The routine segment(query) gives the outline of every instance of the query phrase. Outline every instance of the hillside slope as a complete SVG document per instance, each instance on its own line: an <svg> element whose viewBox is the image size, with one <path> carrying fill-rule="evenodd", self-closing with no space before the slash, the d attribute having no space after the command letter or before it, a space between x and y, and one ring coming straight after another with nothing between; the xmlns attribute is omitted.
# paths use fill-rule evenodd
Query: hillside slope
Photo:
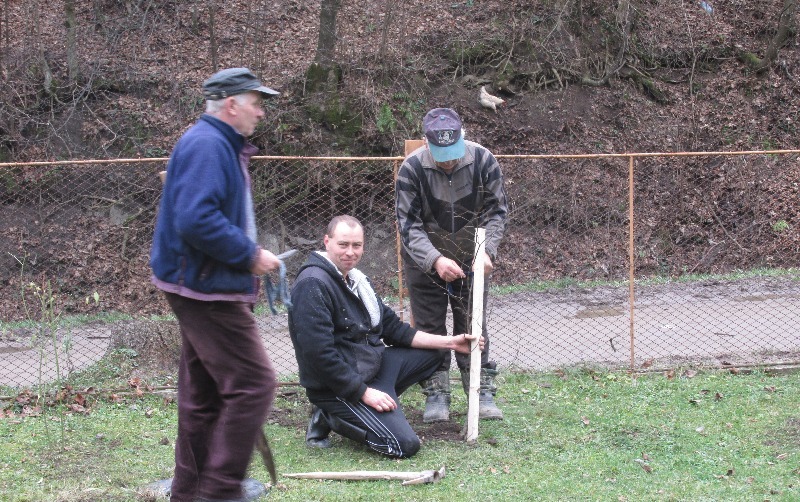
<svg viewBox="0 0 800 502"><path fill-rule="evenodd" d="M695 2L633 1L621 21L618 2L606 0L583 2L470 1L434 4L420 0L393 3L344 0L339 13L337 55L343 73L338 88L342 102L360 114L361 128L350 141L334 141L328 135L336 125L308 119L303 75L315 56L319 20L316 2L277 0L260 2L224 2L213 19L218 66L249 66L282 93L257 140L270 150L315 153L401 153L403 139L418 136L420 116L431 106L453 106L461 112L472 137L502 154L787 148L797 143L799 51L796 35L780 50L777 61L765 73L755 74L738 57L745 51L763 55L777 28L783 0L757 3L736 0L714 1L711 15ZM4 96L2 136L7 158L39 160L58 157L151 156L168 152L176 138L200 113L199 85L212 71L209 13L202 2L100 1L79 3L76 14L76 47L79 76L74 86L68 83L63 2L50 2L47 9L33 0L9 4L2 63ZM496 114L477 103L478 87L485 85L508 101ZM393 112L388 125L379 126L384 105Z"/></svg>
<svg viewBox="0 0 800 502"><path fill-rule="evenodd" d="M63 2L31 0L3 4L1 51L0 161L164 156L203 109L198 87L213 70L212 40L217 43L217 66L249 66L282 95L269 103L268 117L253 139L266 153L314 155L401 155L404 139L420 137L420 119L427 109L447 105L460 111L469 137L499 154L569 154L800 149L800 51L795 22L775 61L762 72L753 71L752 58L763 57L778 29L783 0L711 2L711 14L694 1L474 1L435 3L419 0L392 2L342 0L339 14L335 92L310 92L305 76L317 50L318 4L293 0L235 1L220 3L212 19L205 2L135 0L79 2L76 13L77 80L70 84ZM638 265L642 273L716 272L759 266L796 266L800 261L800 164L796 155L741 157L693 157L641 160L637 165L637 201L642 249ZM627 169L618 162L606 161L506 163L509 180L532 187L513 201L519 215L503 245L503 257L495 277L499 283L557 277L614 278L625 265ZM22 198L17 177L40 176L34 167L3 173L0 195L6 217L0 221L0 237L16 246L0 258L5 307L14 308L21 284L14 256L47 257L69 252L66 262L84 264L87 242L99 265L69 272L86 284L114 275L126 285L104 296L105 305L129 305L147 286L148 227L126 233L112 225L77 224L78 230L36 231L36 236L19 242L20 229L41 225L37 200ZM482 85L507 100L496 112L480 106L476 97ZM33 269L24 272L58 276L62 267ZM92 191L90 180L65 180ZM87 218L71 209L62 218ZM609 203L609 193L623 202L620 208ZM577 199L586 214L574 215ZM109 233L87 233L102 227Z"/></svg>

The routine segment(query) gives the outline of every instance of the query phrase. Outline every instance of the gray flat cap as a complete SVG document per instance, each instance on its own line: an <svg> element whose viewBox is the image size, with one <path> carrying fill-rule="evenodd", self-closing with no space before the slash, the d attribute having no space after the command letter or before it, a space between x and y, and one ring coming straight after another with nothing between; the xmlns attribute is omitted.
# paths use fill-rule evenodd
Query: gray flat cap
<svg viewBox="0 0 800 502"><path fill-rule="evenodd" d="M217 72L205 81L202 88L204 97L209 100L216 100L251 91L255 91L261 93L266 99L281 93L262 85L258 78L247 68L228 68Z"/></svg>

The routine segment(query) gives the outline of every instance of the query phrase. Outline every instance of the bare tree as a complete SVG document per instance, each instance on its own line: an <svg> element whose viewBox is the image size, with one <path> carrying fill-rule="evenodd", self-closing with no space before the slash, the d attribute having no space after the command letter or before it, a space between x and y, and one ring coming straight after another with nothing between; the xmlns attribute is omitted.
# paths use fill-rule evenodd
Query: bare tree
<svg viewBox="0 0 800 502"><path fill-rule="evenodd" d="M66 53L68 72L68 80L70 85L76 85L77 83L79 70L78 61L76 33L76 25L75 4L74 0L65 0L64 6L65 10L66 42Z"/></svg>
<svg viewBox="0 0 800 502"><path fill-rule="evenodd" d="M42 74L42 84L45 94L51 97L54 93L54 80L52 72L46 56L44 43L42 41L42 24L44 21L42 15L42 4L41 0L34 0L33 5L33 16L34 28L33 32L35 40L38 62L40 66Z"/></svg>
<svg viewBox="0 0 800 502"><path fill-rule="evenodd" d="M274 7L270 0L261 0L258 2L252 0L247 3L247 9L245 19L249 20L242 25L242 36L240 45L239 60L248 62L248 67L255 72L256 75L260 75L265 69L268 51L264 49L266 40L271 36L269 23L264 21L269 17L274 15Z"/></svg>
<svg viewBox="0 0 800 502"><path fill-rule="evenodd" d="M216 28L215 24L216 10L217 8L215 0L208 0L209 16L209 37L210 53L213 72L218 71L218 44L216 36Z"/></svg>
<svg viewBox="0 0 800 502"><path fill-rule="evenodd" d="M8 0L4 0L2 8L2 11L0 11L0 74L2 74L3 64L3 43L5 37L5 46L8 47L7 22Z"/></svg>
<svg viewBox="0 0 800 502"><path fill-rule="evenodd" d="M390 65L388 54L389 34L391 26L396 22L394 12L399 2L391 1L386 2L384 22L381 31L381 40L377 56L381 64L384 77L387 75L387 71Z"/></svg>
<svg viewBox="0 0 800 502"><path fill-rule="evenodd" d="M598 78L590 76L588 69L585 70L580 80L582 84L593 86L607 85L610 79L620 74L620 70L625 66L626 58L630 42L630 33L633 15L630 0L619 0L614 11L616 31L616 36L613 40L618 46L615 53L611 59L607 53L602 68L602 75Z"/></svg>
<svg viewBox="0 0 800 502"><path fill-rule="evenodd" d="M341 4L341 0L322 0L321 2L318 43L315 57L315 61L321 68L330 68L335 62L335 48L337 39L336 24L337 15Z"/></svg>
<svg viewBox="0 0 800 502"><path fill-rule="evenodd" d="M796 33L795 20L796 4L796 0L785 0L777 21L778 26L774 36L771 39L767 47L764 58L760 58L755 54L751 52L740 50L738 55L739 59L755 71L760 73L765 71L774 63L777 58L778 52Z"/></svg>
<svg viewBox="0 0 800 502"><path fill-rule="evenodd" d="M322 0L320 9L318 43L314 60L306 71L305 92L315 92L321 90L335 95L342 74L341 67L336 63L335 52L337 38L336 19L342 0Z"/></svg>
<svg viewBox="0 0 800 502"><path fill-rule="evenodd" d="M630 2L629 0L619 0L616 11L616 23L620 34L619 47L611 68L607 68L606 77L617 73L625 63L625 58L627 53L630 40L630 33L632 21L632 16Z"/></svg>
<svg viewBox="0 0 800 502"><path fill-rule="evenodd" d="M796 6L796 0L785 0L784 4L778 19L778 29L768 45L765 56L756 67L756 71L761 72L766 70L777 58L778 51L791 37L795 31L794 26L794 21Z"/></svg>
<svg viewBox="0 0 800 502"><path fill-rule="evenodd" d="M9 47L8 22L8 0L4 0L2 10L0 13L0 74L4 73L3 72L4 60L3 62L4 51L3 47L5 41L5 48Z"/></svg>

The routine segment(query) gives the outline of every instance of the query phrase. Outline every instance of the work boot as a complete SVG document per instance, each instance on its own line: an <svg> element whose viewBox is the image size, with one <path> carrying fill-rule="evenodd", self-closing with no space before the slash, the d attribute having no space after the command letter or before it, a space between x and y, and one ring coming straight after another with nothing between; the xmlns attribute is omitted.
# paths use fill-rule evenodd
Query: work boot
<svg viewBox="0 0 800 502"><path fill-rule="evenodd" d="M306 433L306 445L310 447L319 448L329 448L331 445L328 437L331 431L331 427L325 417L323 410L312 404L312 410Z"/></svg>
<svg viewBox="0 0 800 502"><path fill-rule="evenodd" d="M494 382L494 378L499 372L494 361L491 361L481 368L480 375L479 400L479 419L492 420L503 420L503 413L496 405L494 401L494 397L496 393L496 386ZM465 394L469 395L469 369L462 369L461 374L462 386L464 390Z"/></svg>
<svg viewBox="0 0 800 502"><path fill-rule="evenodd" d="M451 401L451 393L449 375L449 371L437 371L428 379L419 383L423 388L423 392L426 396L425 410L423 414L423 423L429 423L449 421L449 408Z"/></svg>

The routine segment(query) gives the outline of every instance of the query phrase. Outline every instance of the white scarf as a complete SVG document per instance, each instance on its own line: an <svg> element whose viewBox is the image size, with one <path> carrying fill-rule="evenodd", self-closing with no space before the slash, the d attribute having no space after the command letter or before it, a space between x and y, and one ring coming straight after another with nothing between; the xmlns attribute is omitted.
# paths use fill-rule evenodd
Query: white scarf
<svg viewBox="0 0 800 502"><path fill-rule="evenodd" d="M381 313L377 296L367 279L366 275L356 268L349 270L348 276L353 283L353 291L361 300L368 312L370 317L372 327L378 326ZM325 252L318 251L317 253L333 265L337 272L341 273Z"/></svg>

